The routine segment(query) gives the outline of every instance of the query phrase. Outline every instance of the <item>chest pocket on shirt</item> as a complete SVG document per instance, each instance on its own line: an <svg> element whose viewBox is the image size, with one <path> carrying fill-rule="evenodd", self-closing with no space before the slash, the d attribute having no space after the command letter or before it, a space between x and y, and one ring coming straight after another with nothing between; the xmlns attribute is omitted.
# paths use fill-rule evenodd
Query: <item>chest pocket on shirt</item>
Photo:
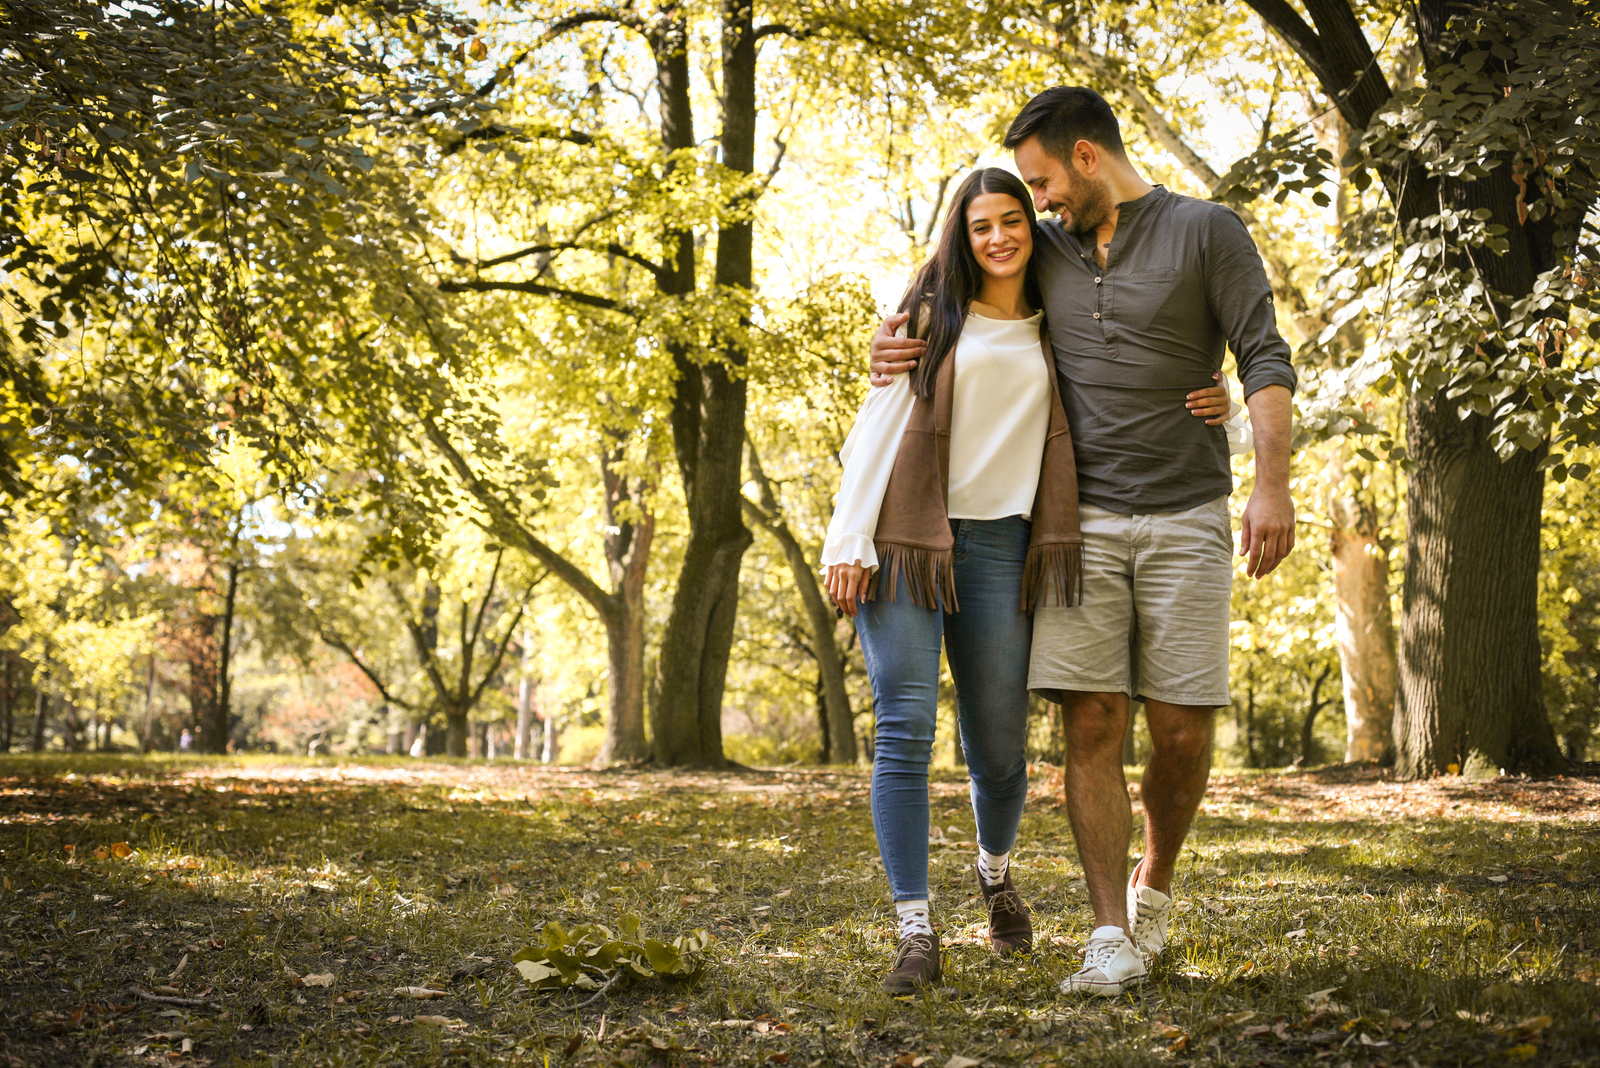
<svg viewBox="0 0 1600 1068"><path fill-rule="evenodd" d="M1155 268L1133 271L1114 278L1111 284L1114 321L1137 331L1147 330L1157 320L1166 304L1175 295L1180 272L1175 268Z"/></svg>

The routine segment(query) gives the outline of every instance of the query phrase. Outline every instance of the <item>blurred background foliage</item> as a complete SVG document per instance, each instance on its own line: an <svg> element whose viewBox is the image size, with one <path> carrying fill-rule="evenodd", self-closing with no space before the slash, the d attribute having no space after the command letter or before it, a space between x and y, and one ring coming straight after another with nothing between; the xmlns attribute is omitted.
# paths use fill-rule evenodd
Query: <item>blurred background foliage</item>
<svg viewBox="0 0 1600 1068"><path fill-rule="evenodd" d="M729 447L745 527L715 756L757 765L870 759L871 698L854 633L817 599L817 562L839 474L837 454L864 393L867 337L937 233L946 194L971 166L1007 162L997 136L1028 95L1061 81L1094 85L1121 111L1131 157L1150 179L1192 196L1230 195L1257 238L1306 382L1295 484L1301 546L1268 582L1235 581L1231 707L1219 713L1218 761L1253 768L1381 758L1391 750L1401 573L1407 560L1405 397L1361 358L1388 336L1371 300L1381 269L1352 263L1384 188L1341 162L1358 141L1305 64L1245 4L766 2L740 38L737 4L524 0L460 9L413 0L225 4L16 0L0 12L0 245L6 294L0 333L0 748L179 748L434 754L572 762L647 758L661 728L644 710L671 678L658 663L708 511L691 500L714 476L684 459L683 383L747 391L742 417L697 431L703 451ZM1538 612L1545 711L1567 758L1595 759L1600 705L1600 501L1581 478L1595 457L1580 433L1545 489ZM1360 3L1355 11L1398 93L1424 78L1422 47L1401 3ZM1040 760L1062 760L1053 709L1039 703L1032 750ZM1594 347L1575 329L1565 373L1592 383ZM947 700L935 758L960 760ZM751 232L747 278L726 253L742 226ZM738 48L755 48L751 86L733 85ZM1148 745L1136 725L1126 755L1140 763ZM1254 468L1236 460L1241 507Z"/></svg>

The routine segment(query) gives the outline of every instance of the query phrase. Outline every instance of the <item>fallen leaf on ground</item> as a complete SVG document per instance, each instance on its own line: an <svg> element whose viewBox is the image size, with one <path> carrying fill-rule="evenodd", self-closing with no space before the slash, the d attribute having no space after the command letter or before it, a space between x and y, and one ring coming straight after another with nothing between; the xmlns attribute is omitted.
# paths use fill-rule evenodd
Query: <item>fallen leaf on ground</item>
<svg viewBox="0 0 1600 1068"><path fill-rule="evenodd" d="M1518 1022L1495 1028L1496 1032L1508 1036L1516 1036L1526 1039L1534 1037L1541 1031L1553 1024L1553 1018L1547 1015L1526 1018Z"/></svg>
<svg viewBox="0 0 1600 1068"><path fill-rule="evenodd" d="M949 1060L945 1063L944 1068L979 1068L983 1062L960 1055L952 1055Z"/></svg>
<svg viewBox="0 0 1600 1068"><path fill-rule="evenodd" d="M414 1023L421 1024L439 1026L449 1026L455 1022L452 1018L436 1015L417 1015L414 1019Z"/></svg>
<svg viewBox="0 0 1600 1068"><path fill-rule="evenodd" d="M326 987L330 986L334 979L333 973L323 973L321 974L309 974L300 979L303 985L309 987Z"/></svg>
<svg viewBox="0 0 1600 1068"><path fill-rule="evenodd" d="M421 1000L441 998L449 996L447 991L433 989L422 986L404 986L394 988L394 993L399 996L403 996Z"/></svg>

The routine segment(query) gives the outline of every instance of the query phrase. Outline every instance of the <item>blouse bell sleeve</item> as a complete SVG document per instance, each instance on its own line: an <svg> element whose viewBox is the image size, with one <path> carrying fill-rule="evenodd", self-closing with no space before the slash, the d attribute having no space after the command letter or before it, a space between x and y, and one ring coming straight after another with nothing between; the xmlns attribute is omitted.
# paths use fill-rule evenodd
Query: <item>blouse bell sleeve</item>
<svg viewBox="0 0 1600 1068"><path fill-rule="evenodd" d="M909 374L900 374L886 387L871 389L839 454L844 470L820 561L824 567L839 563L853 563L873 570L878 564L874 540L880 509L900 444L914 405Z"/></svg>
<svg viewBox="0 0 1600 1068"><path fill-rule="evenodd" d="M1234 399L1227 377L1224 375L1221 381L1222 387L1228 391L1229 405L1229 417L1223 425L1228 442L1230 455L1239 455L1248 454L1253 451L1253 429L1249 421L1246 409Z"/></svg>

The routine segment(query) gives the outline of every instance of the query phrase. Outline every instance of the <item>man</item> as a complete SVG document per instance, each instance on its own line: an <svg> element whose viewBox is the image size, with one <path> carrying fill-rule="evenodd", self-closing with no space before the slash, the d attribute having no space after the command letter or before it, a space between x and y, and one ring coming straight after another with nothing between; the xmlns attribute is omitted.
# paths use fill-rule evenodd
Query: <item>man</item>
<svg viewBox="0 0 1600 1068"><path fill-rule="evenodd" d="M1223 431L1182 412L1183 395L1208 383L1232 347L1255 433L1256 483L1243 515L1239 549L1255 579L1270 573L1294 545L1294 513L1289 491L1289 444L1294 373L1275 323L1271 291L1254 244L1240 219L1226 207L1178 195L1144 181L1124 153L1118 124L1106 100L1087 88L1055 87L1035 96L1018 115L1004 140L1042 215L1035 261L1078 465L1085 569L1083 604L1074 608L1041 608L1036 614L1029 688L1064 706L1068 740L1066 800L1097 923L1080 970L1061 985L1064 992L1113 995L1139 982L1165 947L1174 867L1209 778L1214 708L1228 704L1228 632L1232 562L1229 453ZM1132 698L1144 701L1153 748L1140 793L1146 812L1146 854L1127 878L1132 815L1120 759ZM874 385L914 366L922 342L892 336L904 317L895 316L872 339Z"/></svg>

